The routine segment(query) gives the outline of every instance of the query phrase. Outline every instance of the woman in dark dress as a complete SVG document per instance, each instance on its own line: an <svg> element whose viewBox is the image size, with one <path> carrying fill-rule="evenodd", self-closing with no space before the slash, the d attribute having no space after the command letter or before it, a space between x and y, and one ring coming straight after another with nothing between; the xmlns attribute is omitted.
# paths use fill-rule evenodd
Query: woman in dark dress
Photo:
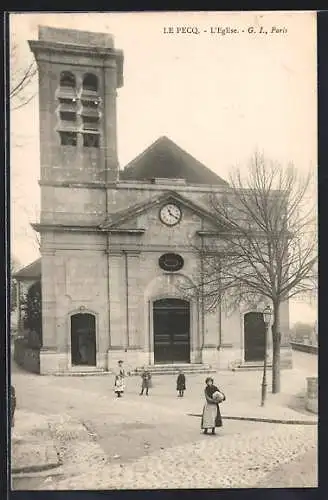
<svg viewBox="0 0 328 500"><path fill-rule="evenodd" d="M219 405L217 401L213 399L213 395L215 392L219 392L223 394L216 385L215 387L213 378L208 377L205 382L206 383L205 392L204 390L206 402L204 406L203 411L201 423L201 429L205 431L203 432L207 435L208 429L212 429L212 434L215 434L215 428L223 426ZM225 400L225 396L223 395L223 401Z"/></svg>

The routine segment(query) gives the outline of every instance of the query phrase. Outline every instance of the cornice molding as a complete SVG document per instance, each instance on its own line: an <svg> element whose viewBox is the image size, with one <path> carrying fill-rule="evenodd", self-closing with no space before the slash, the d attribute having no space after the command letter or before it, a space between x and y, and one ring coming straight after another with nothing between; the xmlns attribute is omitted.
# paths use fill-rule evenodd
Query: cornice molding
<svg viewBox="0 0 328 500"><path fill-rule="evenodd" d="M142 252L143 251L138 249L118 248L112 248L114 249L109 249L106 253L111 256L121 257L124 255L128 256L129 257L138 257Z"/></svg>
<svg viewBox="0 0 328 500"><path fill-rule="evenodd" d="M98 182L80 182L68 181L42 180L38 181L39 186L59 187L68 188L94 189L98 189L115 188L117 183L105 183L100 181Z"/></svg>
<svg viewBox="0 0 328 500"><path fill-rule="evenodd" d="M69 43L61 43L53 41L39 40L31 40L28 42L32 51L38 55L40 53L57 53L61 54L66 53L70 54L79 55L83 54L92 57L97 57L102 59L106 58L123 59L123 50L107 47L100 47L89 45L81 45Z"/></svg>
<svg viewBox="0 0 328 500"><path fill-rule="evenodd" d="M64 231L71 232L82 232L103 233L97 226L91 225L93 226L76 225L72 224L70 225L66 225L46 223L32 223L31 225L34 230L40 233L41 232L49 231L60 232Z"/></svg>
<svg viewBox="0 0 328 500"><path fill-rule="evenodd" d="M142 228L135 229L121 228L107 228L109 229L103 228L105 229L101 229L101 232L113 234L129 234L138 236L142 236L145 233L146 229Z"/></svg>

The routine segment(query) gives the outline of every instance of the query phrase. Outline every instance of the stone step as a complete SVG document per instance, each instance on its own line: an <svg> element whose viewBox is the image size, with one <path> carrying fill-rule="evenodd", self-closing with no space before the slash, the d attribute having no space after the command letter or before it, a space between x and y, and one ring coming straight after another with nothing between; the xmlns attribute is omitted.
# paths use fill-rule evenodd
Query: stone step
<svg viewBox="0 0 328 500"><path fill-rule="evenodd" d="M149 372L153 375L165 375L167 374L174 375L178 374L181 369L185 374L209 373L213 373L217 371L209 365L205 364L173 364L167 365L167 364L159 365L152 365L146 367ZM134 370L132 374L140 375L142 371L142 367L139 367Z"/></svg>
<svg viewBox="0 0 328 500"><path fill-rule="evenodd" d="M232 367L232 371L263 371L263 364L261 365L237 365ZM272 368L272 365L267 365L267 368L270 369Z"/></svg>
<svg viewBox="0 0 328 500"><path fill-rule="evenodd" d="M263 371L264 366L262 361L257 363L242 363L233 365L231 368L232 371ZM283 369L287 369L291 368L291 366L288 360L284 360L282 359L280 364L280 368ZM272 362L268 362L267 365L267 369L271 371L272 369Z"/></svg>
<svg viewBox="0 0 328 500"><path fill-rule="evenodd" d="M112 372L101 369L95 369L93 370L77 370L58 372L56 372L52 375L57 376L68 376L72 377L77 376L81 377L82 376L107 376L112 374Z"/></svg>
<svg viewBox="0 0 328 500"><path fill-rule="evenodd" d="M181 369L185 374L210 373L214 373L218 371L207 364L199 364L169 364L152 365L146 366L149 372L153 375L177 375ZM99 369L92 367L74 368L69 371L56 372L52 375L57 376L81 377L86 376L106 376L113 374L111 370ZM128 373L130 376L136 375L140 376L143 367L138 367Z"/></svg>

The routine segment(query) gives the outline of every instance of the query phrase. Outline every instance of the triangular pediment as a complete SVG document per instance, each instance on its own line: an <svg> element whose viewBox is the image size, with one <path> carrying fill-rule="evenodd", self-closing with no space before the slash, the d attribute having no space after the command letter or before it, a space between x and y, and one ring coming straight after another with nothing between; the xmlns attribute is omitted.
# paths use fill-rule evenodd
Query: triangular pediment
<svg viewBox="0 0 328 500"><path fill-rule="evenodd" d="M151 199L144 202L133 205L126 209L110 214L100 226L101 230L110 230L124 226L126 228L130 222L133 227L133 221L136 219L142 214L150 210L154 207L163 205L166 203L175 203L181 206L181 208L187 208L204 220L209 222L212 226L218 230L223 228L225 224L223 218L221 221L218 216L214 216L207 210L174 191L168 191L160 195L156 195Z"/></svg>

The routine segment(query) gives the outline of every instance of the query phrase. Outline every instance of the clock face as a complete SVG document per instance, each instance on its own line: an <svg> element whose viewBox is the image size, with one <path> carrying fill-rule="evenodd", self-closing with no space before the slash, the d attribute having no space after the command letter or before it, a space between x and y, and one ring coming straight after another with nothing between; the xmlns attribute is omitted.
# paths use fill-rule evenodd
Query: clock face
<svg viewBox="0 0 328 500"><path fill-rule="evenodd" d="M173 226L179 223L182 215L181 210L177 205L173 204L168 204L164 206L163 206L160 211L160 220L165 224L169 226Z"/></svg>

